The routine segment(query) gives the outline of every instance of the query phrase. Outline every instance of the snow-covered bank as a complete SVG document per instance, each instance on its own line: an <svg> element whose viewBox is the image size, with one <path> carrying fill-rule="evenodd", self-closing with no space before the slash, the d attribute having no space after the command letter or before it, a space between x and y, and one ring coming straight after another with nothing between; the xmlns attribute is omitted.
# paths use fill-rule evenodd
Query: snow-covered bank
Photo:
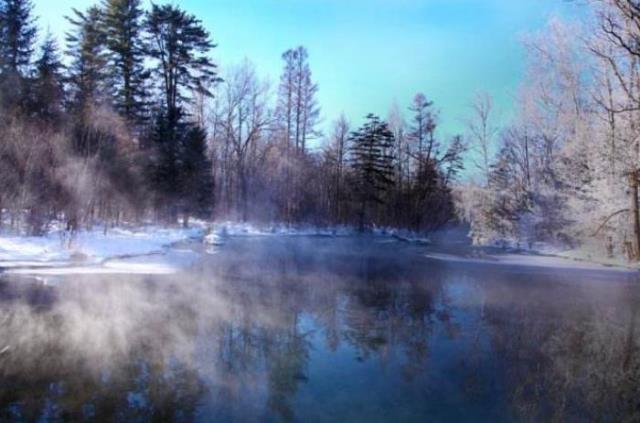
<svg viewBox="0 0 640 423"><path fill-rule="evenodd" d="M77 232L71 239L66 231L55 230L42 237L0 235L0 271L15 274L44 275L101 274L162 274L173 273L191 264L195 255L192 251L184 252L170 246L189 240L201 241L206 245L205 252L215 252L215 247L223 244L227 238L237 237L296 236L348 237L357 235L359 231L349 226L320 227L309 225L288 226L283 224L258 225L249 223L192 221L192 229L169 228L153 225L113 228L104 233L102 228ZM429 241L409 232L385 228L377 228L372 231L374 235L406 242L425 243Z"/></svg>
<svg viewBox="0 0 640 423"><path fill-rule="evenodd" d="M485 253L471 255L434 252L428 252L425 257L436 260L457 263L486 264L493 265L516 266L548 268L574 270L611 271L624 272L638 272L637 268L625 266L618 264L606 264L590 261L552 255L545 255L521 253Z"/></svg>
<svg viewBox="0 0 640 423"><path fill-rule="evenodd" d="M221 238L228 237L276 236L325 236L329 237L336 236L354 236L357 232L353 227L347 226L342 226L324 227L309 225L288 225L275 223L273 224L256 224L227 221L225 222L217 222L211 225L211 234L206 238L214 237L211 239L219 242Z"/></svg>
<svg viewBox="0 0 640 423"><path fill-rule="evenodd" d="M360 233L355 227L346 225L328 226L300 225L270 224L265 224L261 225L249 223L241 223L228 221L215 223L210 228L210 234L205 237L205 242L213 244L222 243L225 237L251 237L274 236L299 236L346 237L355 236ZM393 228L377 227L372 229L370 233L377 236L394 238L399 241L415 243L427 244L431 241L423 236L410 231Z"/></svg>
<svg viewBox="0 0 640 423"><path fill-rule="evenodd" d="M78 273L94 273L98 272L123 273L168 273L168 266L155 260L150 256L165 254L168 247L173 244L202 236L203 230L200 226L189 229L167 228L156 226L143 226L135 228L114 228L105 233L100 229L79 232L69 239L63 231L54 231L43 237L0 236L0 268L13 273L47 274ZM140 262L134 263L125 261L129 258L145 256L143 268ZM116 263L121 263L119 269L115 269Z"/></svg>

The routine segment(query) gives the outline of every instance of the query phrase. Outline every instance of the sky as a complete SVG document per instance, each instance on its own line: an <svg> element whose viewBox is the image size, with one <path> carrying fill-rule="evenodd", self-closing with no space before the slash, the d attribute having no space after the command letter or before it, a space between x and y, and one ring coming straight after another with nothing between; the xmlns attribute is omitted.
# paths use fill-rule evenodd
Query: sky
<svg viewBox="0 0 640 423"><path fill-rule="evenodd" d="M494 96L498 120L506 120L512 113L514 98L523 75L524 52L521 40L526 34L541 30L552 16L577 16L579 6L565 0L182 0L173 2L201 19L218 45L212 55L223 70L247 58L254 63L260 75L270 80L275 88L282 67L281 54L289 48L302 45L308 48L313 75L320 88L318 97L322 110L322 127L327 133L331 123L343 112L355 126L370 112L386 117L393 103L406 112L413 96L422 91L440 111L440 134L444 137L464 132L465 120L470 112L469 103L476 93L483 91ZM62 41L68 26L64 18L73 8L84 9L93 4L95 0L33 0L40 25L44 30L49 29ZM150 0L142 0L148 6Z"/></svg>

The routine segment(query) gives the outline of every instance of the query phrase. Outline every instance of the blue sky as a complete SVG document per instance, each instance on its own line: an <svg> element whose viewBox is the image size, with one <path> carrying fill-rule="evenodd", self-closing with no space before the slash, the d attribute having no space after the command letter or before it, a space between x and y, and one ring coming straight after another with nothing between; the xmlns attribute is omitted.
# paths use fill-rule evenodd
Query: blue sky
<svg viewBox="0 0 640 423"><path fill-rule="evenodd" d="M311 67L320 89L319 98L325 127L342 112L357 125L365 114L372 112L385 116L394 101L405 111L415 92L421 91L434 100L441 113L441 134L447 136L464 130L463 120L469 112L468 103L477 91L487 91L495 97L498 111L504 120L509 116L514 94L523 73L521 39L527 33L541 29L552 15L574 15L578 6L563 0L181 0L176 4L201 18L219 45L213 55L223 68L248 58L255 64L260 74L267 77L276 85L281 68L280 54L288 48L303 45L309 49ZM67 25L63 17L74 7L83 9L93 4L94 0L33 0L41 28L50 28L62 41Z"/></svg>

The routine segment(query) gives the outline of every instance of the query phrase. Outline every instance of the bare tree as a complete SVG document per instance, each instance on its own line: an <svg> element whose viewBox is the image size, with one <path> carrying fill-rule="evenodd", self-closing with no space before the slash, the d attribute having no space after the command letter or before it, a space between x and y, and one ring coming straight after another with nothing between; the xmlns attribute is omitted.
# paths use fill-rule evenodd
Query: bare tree
<svg viewBox="0 0 640 423"><path fill-rule="evenodd" d="M350 126L345 116L341 115L336 121L333 126L333 132L326 150L326 154L328 157L328 161L332 163L331 175L333 179L333 195L331 199L334 220L338 222L342 222L343 216L344 188L344 183L349 147L348 143Z"/></svg>
<svg viewBox="0 0 640 423"><path fill-rule="evenodd" d="M476 95L470 106L471 107L472 115L467 124L470 140L472 144L472 149L478 157L474 161L475 166L480 170L486 183L488 181L493 151L494 138L497 132L497 128L494 124L494 106L492 97L487 92L481 92Z"/></svg>
<svg viewBox="0 0 640 423"><path fill-rule="evenodd" d="M241 65L232 69L225 79L222 96L223 108L223 119L221 123L225 146L224 155L233 165L235 188L236 210L240 212L241 217L245 222L248 218L249 188L251 174L255 171L256 162L261 154L261 148L259 144L263 138L264 132L269 126L271 122L271 116L267 106L270 89L268 84L258 79L253 65L245 60Z"/></svg>

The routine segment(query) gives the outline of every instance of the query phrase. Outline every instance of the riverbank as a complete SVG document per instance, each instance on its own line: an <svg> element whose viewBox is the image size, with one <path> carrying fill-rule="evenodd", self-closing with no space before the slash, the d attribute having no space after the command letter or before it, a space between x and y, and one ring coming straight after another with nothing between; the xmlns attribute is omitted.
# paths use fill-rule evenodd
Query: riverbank
<svg viewBox="0 0 640 423"><path fill-rule="evenodd" d="M11 274L50 275L88 274L168 274L175 273L195 262L199 253L212 253L229 238L250 237L347 237L358 236L358 230L349 226L321 227L309 225L290 226L279 224L254 225L245 223L193 221L190 228L174 227L164 227L156 225L132 225L112 228L105 232L103 228L80 231L71 236L66 231L54 230L41 237L0 234L0 272ZM426 257L439 261L567 269L637 271L639 266L612 259L597 259L583 251L553 251L546 247L541 251L474 247L442 234L434 237L434 241L410 232L388 228L376 228L370 234L399 242L413 244L426 247Z"/></svg>
<svg viewBox="0 0 640 423"><path fill-rule="evenodd" d="M620 258L606 258L598 256L595 252L584 249L563 249L555 248L545 244L535 245L530 249L489 247L485 246L453 246L449 245L437 246L426 253L426 257L436 260L451 262L495 265L536 267L579 270L605 270L624 272L640 272L640 264L632 263Z"/></svg>

